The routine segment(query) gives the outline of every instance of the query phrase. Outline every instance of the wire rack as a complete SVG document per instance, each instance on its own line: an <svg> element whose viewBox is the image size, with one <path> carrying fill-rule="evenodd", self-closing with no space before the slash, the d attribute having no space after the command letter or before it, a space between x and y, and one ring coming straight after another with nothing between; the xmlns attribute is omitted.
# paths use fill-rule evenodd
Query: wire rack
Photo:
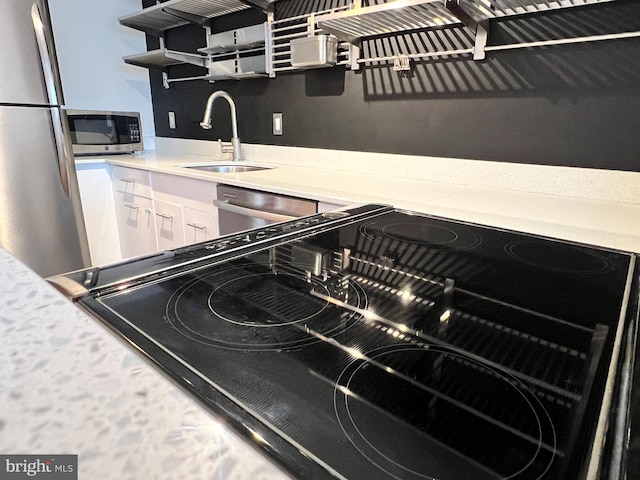
<svg viewBox="0 0 640 480"><path fill-rule="evenodd" d="M166 30L186 24L190 21L171 12L176 10L189 16L195 16L203 18L211 18L251 8L250 5L240 0L171 0L119 18L120 24L152 34L160 35Z"/></svg>
<svg viewBox="0 0 640 480"><path fill-rule="evenodd" d="M429 30L466 27L475 35L475 46L467 48L456 48L410 54L403 54L399 52L381 56L369 56L352 61L352 66L378 62L397 62L400 56L405 63L411 60L424 60L436 57L464 55L472 55L475 60L485 59L485 52L566 44L640 37L640 32L623 32L572 38L518 43L506 45L487 46L489 20L493 19L564 10L573 7L579 7L614 2L618 0L401 0L365 7L352 8L341 12L333 12L316 16L316 23L322 31L336 35L340 39L357 45L364 39L388 35L394 35L417 30Z"/></svg>
<svg viewBox="0 0 640 480"><path fill-rule="evenodd" d="M468 22L465 18L464 12L476 22L480 22L493 18L541 12L615 1L616 0L562 0L558 1L506 0L460 0L456 1L430 0L406 0L390 2L375 6L357 8L317 16L317 22L321 29L329 31L344 39L353 40L374 36L427 28L439 28L460 25Z"/></svg>
<svg viewBox="0 0 640 480"><path fill-rule="evenodd" d="M335 34L340 38L350 41L354 41L361 38L404 31L453 25L460 25L461 21L446 8L442 0L411 0L400 2L394 2L318 16L317 21L321 29Z"/></svg>
<svg viewBox="0 0 640 480"><path fill-rule="evenodd" d="M493 18L543 12L581 6L611 2L616 0L558 0L554 1L526 0L461 0L460 6L477 20L480 21Z"/></svg>
<svg viewBox="0 0 640 480"><path fill-rule="evenodd" d="M303 38L323 33L316 25L316 17L323 14L341 12L347 11L347 7L341 7L335 9L325 10L317 12L290 17L273 21L270 25L270 32L269 47L271 51L272 59L272 69L273 73L280 72L299 70L291 64L291 40L299 38ZM353 47L345 42L341 42L338 47L337 65L348 65L353 55Z"/></svg>

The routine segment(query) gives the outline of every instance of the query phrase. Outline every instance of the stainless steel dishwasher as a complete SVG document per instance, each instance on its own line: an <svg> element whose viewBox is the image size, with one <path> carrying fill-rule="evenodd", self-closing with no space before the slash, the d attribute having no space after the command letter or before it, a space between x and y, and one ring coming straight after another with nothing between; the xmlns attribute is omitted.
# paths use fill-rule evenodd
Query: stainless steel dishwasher
<svg viewBox="0 0 640 480"><path fill-rule="evenodd" d="M273 223L290 220L295 218L313 214L317 212L317 202L311 200L226 185L217 185L217 199L213 204L219 208L219 224L220 234L224 235L264 226Z"/></svg>

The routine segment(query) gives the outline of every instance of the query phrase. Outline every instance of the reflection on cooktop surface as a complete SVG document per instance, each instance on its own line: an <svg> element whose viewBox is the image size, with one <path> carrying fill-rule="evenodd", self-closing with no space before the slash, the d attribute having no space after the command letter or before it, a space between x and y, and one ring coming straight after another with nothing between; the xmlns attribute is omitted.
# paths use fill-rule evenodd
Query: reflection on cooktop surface
<svg viewBox="0 0 640 480"><path fill-rule="evenodd" d="M405 218L398 221L391 221L385 220L369 222L362 226L361 231L363 236L375 242L382 242L386 239L398 241L405 248L413 244L428 246L432 249L455 251L472 249L482 244L482 238L472 230L461 225L457 225L453 228L443 222L433 221L427 221L420 219Z"/></svg>
<svg viewBox="0 0 640 480"><path fill-rule="evenodd" d="M564 454L558 448L555 428L550 414L537 396L516 378L504 372L446 348L436 346L407 344L382 347L366 353L362 359L354 359L340 375L334 397L336 414L343 432L358 451L381 470L396 478L497 478L542 478L551 467L556 457ZM563 424L564 418L555 418Z"/></svg>
<svg viewBox="0 0 640 480"><path fill-rule="evenodd" d="M307 329L312 328L323 336L330 337L336 333L343 332L354 322L355 312L338 312L335 307L320 299L309 295L310 289L316 289L332 296L347 297L349 302L358 309L365 300L364 293L355 283L347 283L331 286L316 279L306 279L302 273L276 272L270 269L268 264L235 262L231 267L217 269L204 275L199 275L176 289L167 302L166 319L179 333L192 340L216 347L245 350L267 350L289 348L320 341L309 334ZM344 291L336 292L330 290L344 287Z"/></svg>
<svg viewBox="0 0 640 480"><path fill-rule="evenodd" d="M97 303L127 328L131 339L145 344L151 355L169 372L176 364L188 370L178 376L213 406L216 394L232 400L247 423L256 422L322 468L321 478L379 479L579 479L592 444L631 260L627 255L433 218L392 212L234 256L97 298Z"/></svg>
<svg viewBox="0 0 640 480"><path fill-rule="evenodd" d="M514 258L527 264L546 269L562 272L580 274L599 274L613 270L614 266L607 257L580 247L572 245L544 242L532 240L512 242L505 246L505 251Z"/></svg>

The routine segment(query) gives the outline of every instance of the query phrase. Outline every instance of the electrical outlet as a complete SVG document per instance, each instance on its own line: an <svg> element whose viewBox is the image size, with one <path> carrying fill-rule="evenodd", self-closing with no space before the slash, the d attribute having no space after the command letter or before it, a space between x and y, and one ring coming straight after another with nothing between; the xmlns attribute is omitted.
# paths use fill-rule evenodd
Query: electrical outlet
<svg viewBox="0 0 640 480"><path fill-rule="evenodd" d="M273 135L283 135L283 114L281 113L273 113Z"/></svg>
<svg viewBox="0 0 640 480"><path fill-rule="evenodd" d="M169 128L171 129L175 129L176 127L176 125L175 112L171 111L168 113Z"/></svg>

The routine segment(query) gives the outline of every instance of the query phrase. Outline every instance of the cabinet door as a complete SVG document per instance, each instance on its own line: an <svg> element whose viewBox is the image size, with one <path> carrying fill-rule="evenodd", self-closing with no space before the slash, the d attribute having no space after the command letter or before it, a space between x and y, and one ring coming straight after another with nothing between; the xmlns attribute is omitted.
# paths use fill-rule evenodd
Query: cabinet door
<svg viewBox="0 0 640 480"><path fill-rule="evenodd" d="M153 213L153 207L151 199L133 195L124 195L116 201L116 216L118 224L118 229L120 237L120 245L123 258L133 257L155 252L157 248L155 228L155 221Z"/></svg>
<svg viewBox="0 0 640 480"><path fill-rule="evenodd" d="M184 219L185 241L187 245L190 244L211 240L219 236L218 219L216 215L215 215L186 207L184 207Z"/></svg>
<svg viewBox="0 0 640 480"><path fill-rule="evenodd" d="M83 212L91 255L92 265L96 266L115 262L122 259L117 222L114 205L114 200L109 169L109 165L104 163L86 164L77 163L76 168Z"/></svg>
<svg viewBox="0 0 640 480"><path fill-rule="evenodd" d="M183 219L182 206L176 204L157 200L153 200L155 220L156 234L159 250L165 250L177 248L185 244L185 238L183 224Z"/></svg>

